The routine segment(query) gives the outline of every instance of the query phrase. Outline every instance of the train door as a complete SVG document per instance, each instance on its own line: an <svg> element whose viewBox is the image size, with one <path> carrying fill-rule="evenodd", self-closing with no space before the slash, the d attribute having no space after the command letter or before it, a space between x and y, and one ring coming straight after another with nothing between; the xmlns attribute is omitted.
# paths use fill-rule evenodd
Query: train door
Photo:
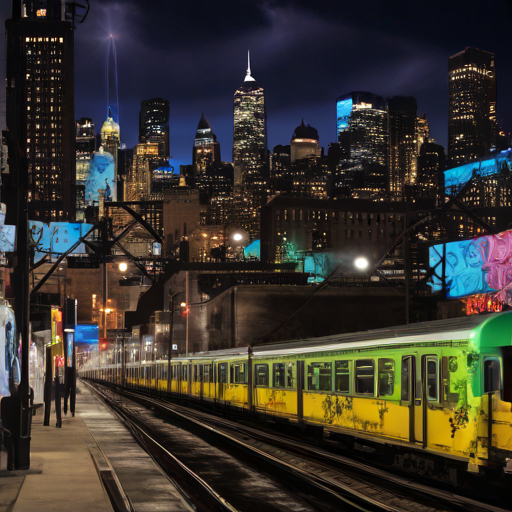
<svg viewBox="0 0 512 512"><path fill-rule="evenodd" d="M198 365L199 379L199 394L200 400L203 400L204 386L204 367L203 363Z"/></svg>
<svg viewBox="0 0 512 512"><path fill-rule="evenodd" d="M510 408L510 404L501 401L501 395L502 383L501 376L500 361L498 357L484 357L483 365L484 379L484 394L487 398L487 409L488 419L487 423L488 451L488 460L496 459L497 453L499 448L508 448L507 443L502 446L498 444L501 440L508 439L509 437L510 424L508 420Z"/></svg>
<svg viewBox="0 0 512 512"><path fill-rule="evenodd" d="M299 423L303 423L303 396L304 386L305 366L304 361L299 360L296 367L297 383L297 419Z"/></svg>
<svg viewBox="0 0 512 512"><path fill-rule="evenodd" d="M182 364L183 363L179 362L176 368L177 374L177 388L178 396L181 397L181 392L182 372Z"/></svg>
<svg viewBox="0 0 512 512"><path fill-rule="evenodd" d="M193 371L192 365L193 367L192 362L189 362L188 365L189 370L188 371L188 380L187 393L190 400L192 393L192 380L193 376L192 369Z"/></svg>
<svg viewBox="0 0 512 512"><path fill-rule="evenodd" d="M411 440L417 443L423 443L423 418L424 414L423 407L423 379L424 369L422 368L421 359L411 356L412 360L411 362L413 370L413 374L412 378L414 393L413 400L414 398L414 411L412 420L413 426L413 435L411 436Z"/></svg>
<svg viewBox="0 0 512 512"><path fill-rule="evenodd" d="M218 363L218 400L224 400L225 392L227 383L228 373L228 367L227 363Z"/></svg>
<svg viewBox="0 0 512 512"><path fill-rule="evenodd" d="M435 435L438 406L441 400L440 391L440 372L438 355L422 355L421 362L421 379L416 379L416 385L415 408L417 412L415 415L415 437L416 442L421 442L425 448L428 443L429 432ZM420 381L420 386L417 385Z"/></svg>
<svg viewBox="0 0 512 512"><path fill-rule="evenodd" d="M415 394L415 356L402 356L401 373L401 405L407 407L409 411L409 442L415 442L416 438L415 423L416 409L414 392Z"/></svg>

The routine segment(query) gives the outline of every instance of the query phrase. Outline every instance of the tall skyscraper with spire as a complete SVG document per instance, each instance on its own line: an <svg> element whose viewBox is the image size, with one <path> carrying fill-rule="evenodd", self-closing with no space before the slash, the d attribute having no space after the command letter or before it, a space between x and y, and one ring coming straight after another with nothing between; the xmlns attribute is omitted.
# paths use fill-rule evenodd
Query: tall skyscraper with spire
<svg viewBox="0 0 512 512"><path fill-rule="evenodd" d="M75 220L75 171L76 167L74 101L74 36L72 20L67 18L65 5L59 0L13 0L12 18L6 21L7 44L6 103L6 122L17 156L18 164L28 170L27 192L29 219L49 221ZM20 180L21 170L17 168L10 177L14 180ZM5 186L9 186L9 180L5 180Z"/></svg>
<svg viewBox="0 0 512 512"><path fill-rule="evenodd" d="M243 83L236 91L234 97L234 124L233 157L235 192L239 198L236 215L238 225L248 230L251 238L256 238L259 234L259 211L266 198L267 170L267 137L266 114L264 90L251 75L250 60L250 55L248 52L248 65L245 79Z"/></svg>

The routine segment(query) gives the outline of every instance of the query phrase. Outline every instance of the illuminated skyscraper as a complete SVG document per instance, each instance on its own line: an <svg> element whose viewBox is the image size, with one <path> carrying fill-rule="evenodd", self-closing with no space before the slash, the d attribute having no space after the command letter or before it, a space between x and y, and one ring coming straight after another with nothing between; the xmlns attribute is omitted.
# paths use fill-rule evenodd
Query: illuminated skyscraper
<svg viewBox="0 0 512 512"><path fill-rule="evenodd" d="M21 156L19 164L28 166L27 194L29 218L48 222L53 221L75 220L75 169L76 163L75 142L74 95L74 35L72 23L66 16L65 4L58 0L13 0L12 19L6 21L7 41L6 108L6 123L14 144Z"/></svg>
<svg viewBox="0 0 512 512"><path fill-rule="evenodd" d="M204 117L204 112L199 122L196 133L193 151L193 161L194 172L199 188L202 188L203 180L205 177L207 168L215 162L220 162L220 144L216 141L216 137L209 124Z"/></svg>
<svg viewBox="0 0 512 512"><path fill-rule="evenodd" d="M86 204L85 197L85 187L89 172L91 163L92 155L96 150L95 126L91 118L82 118L76 121L76 208L77 206L76 219L79 221L85 221L84 212Z"/></svg>
<svg viewBox="0 0 512 512"><path fill-rule="evenodd" d="M418 197L435 199L438 203L444 195L444 172L446 168L446 161L444 147L434 142L426 142L421 145L419 154L417 159L418 163L418 177L417 181L419 194Z"/></svg>
<svg viewBox="0 0 512 512"><path fill-rule="evenodd" d="M387 116L385 103L382 97L366 92L353 92L337 98L337 131L338 141L342 147L345 158L360 160L365 160L372 163L386 164L387 146L387 127L386 122Z"/></svg>
<svg viewBox="0 0 512 512"><path fill-rule="evenodd" d="M388 190L393 199L403 199L406 194L406 187L416 183L417 173L417 103L415 97L398 96L387 99L388 113L388 135L389 139L388 154Z"/></svg>
<svg viewBox="0 0 512 512"><path fill-rule="evenodd" d="M152 171L159 167L161 160L159 156L159 143L139 143L134 148L133 162L127 185L127 195L126 200L131 201L146 201L151 199L151 191Z"/></svg>
<svg viewBox="0 0 512 512"><path fill-rule="evenodd" d="M251 75L249 60L245 81L236 91L234 97L234 126L233 157L235 192L239 197L237 208L237 216L240 227L245 227L250 233L251 238L257 237L259 232L259 212L261 205L265 203L267 180L267 145L266 112L264 94L264 90Z"/></svg>
<svg viewBox="0 0 512 512"><path fill-rule="evenodd" d="M339 159L333 178L334 196L339 194L351 196L350 191L357 197L378 199L383 197L385 193L384 177L386 173L387 165L388 136L387 127L387 115L385 102L383 98L372 93L357 91L342 96L337 99L337 136L339 147Z"/></svg>
<svg viewBox="0 0 512 512"><path fill-rule="evenodd" d="M108 108L108 116L102 126L100 134L101 136L101 144L104 151L112 155L114 162L114 178L117 183L118 176L118 165L119 161L118 152L120 148L120 129L119 124L114 121L110 107Z"/></svg>
<svg viewBox="0 0 512 512"><path fill-rule="evenodd" d="M421 147L424 143L428 143L430 134L429 126L428 121L426 114L423 114L423 116L417 118L416 131L417 131L416 136L416 155L419 156Z"/></svg>
<svg viewBox="0 0 512 512"><path fill-rule="evenodd" d="M496 119L496 79L494 59L495 54L470 47L448 59L449 103L448 136L448 156L451 167L458 166L485 156L496 147L497 124Z"/></svg>
<svg viewBox="0 0 512 512"><path fill-rule="evenodd" d="M169 133L169 111L170 113L169 101L161 98L154 98L149 100L145 100L141 102L141 110L139 116L139 142L143 143L147 142L159 144L159 157L168 159L170 156Z"/></svg>

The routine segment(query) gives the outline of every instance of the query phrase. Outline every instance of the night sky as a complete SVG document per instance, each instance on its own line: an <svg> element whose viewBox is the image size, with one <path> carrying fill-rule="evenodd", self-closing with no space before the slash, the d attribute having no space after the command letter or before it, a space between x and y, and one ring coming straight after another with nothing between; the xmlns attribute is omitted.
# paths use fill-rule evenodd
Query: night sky
<svg viewBox="0 0 512 512"><path fill-rule="evenodd" d="M511 0L425 2L397 1L388 2L292 1L205 1L185 2L125 0L91 0L91 10L87 21L77 27L75 42L75 117L93 117L98 132L106 116L105 65L110 33L115 35L118 59L121 139L129 148L137 143L140 101L158 96L170 100L170 142L174 165L191 163L193 139L203 109L221 146L222 160L231 161L233 129L233 94L245 77L247 49L251 50L252 74L265 89L268 121L268 147L288 143L295 127L304 119L318 130L321 144L326 148L336 138L335 101L338 96L354 90L366 90L385 97L396 95L414 95L418 102L418 115L427 114L433 138L446 147L448 95L447 78L447 58L471 45L495 53L498 85L498 122L508 131L512 131L512 65L510 28L512 23L512 4ZM10 1L2 0L0 8L1 23L10 16ZM0 53L5 56L5 40L0 40ZM0 77L3 84L5 70L2 66Z"/></svg>

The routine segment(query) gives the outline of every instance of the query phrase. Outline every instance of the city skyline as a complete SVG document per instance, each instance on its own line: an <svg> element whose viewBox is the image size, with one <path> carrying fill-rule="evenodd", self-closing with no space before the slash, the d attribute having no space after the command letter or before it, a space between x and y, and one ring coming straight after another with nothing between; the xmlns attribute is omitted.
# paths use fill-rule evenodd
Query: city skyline
<svg viewBox="0 0 512 512"><path fill-rule="evenodd" d="M512 72L507 65L509 52L506 45L506 21L510 14L508 2L495 1L482 13L460 2L436 10L434 5L428 12L412 11L401 2L394 5L382 19L349 6L342 10L331 1L318 2L314 8L303 2L277 2L245 7L241 16L235 16L236 3L226 1L215 13L205 2L195 6L193 19L191 8L181 5L168 11L134 2L93 1L87 23L76 30L75 118L90 117L98 128L105 119L105 63L110 33L115 34L119 63L121 141L131 148L137 143L140 102L148 98L159 97L170 100L170 148L176 165L191 163L190 148L202 110L211 124L222 146L224 161L231 155L233 131L232 107L233 95L245 73L247 49L251 50L251 68L266 92L268 119L268 148L289 143L294 129L302 118L317 129L324 147L336 140L336 98L355 90L365 90L384 97L402 94L416 96L419 115L427 114L433 138L446 148L448 116L447 59L470 45L495 54L498 89L498 124L511 131L512 98L507 95L512 83ZM0 8L2 22L10 16L10 4Z"/></svg>

